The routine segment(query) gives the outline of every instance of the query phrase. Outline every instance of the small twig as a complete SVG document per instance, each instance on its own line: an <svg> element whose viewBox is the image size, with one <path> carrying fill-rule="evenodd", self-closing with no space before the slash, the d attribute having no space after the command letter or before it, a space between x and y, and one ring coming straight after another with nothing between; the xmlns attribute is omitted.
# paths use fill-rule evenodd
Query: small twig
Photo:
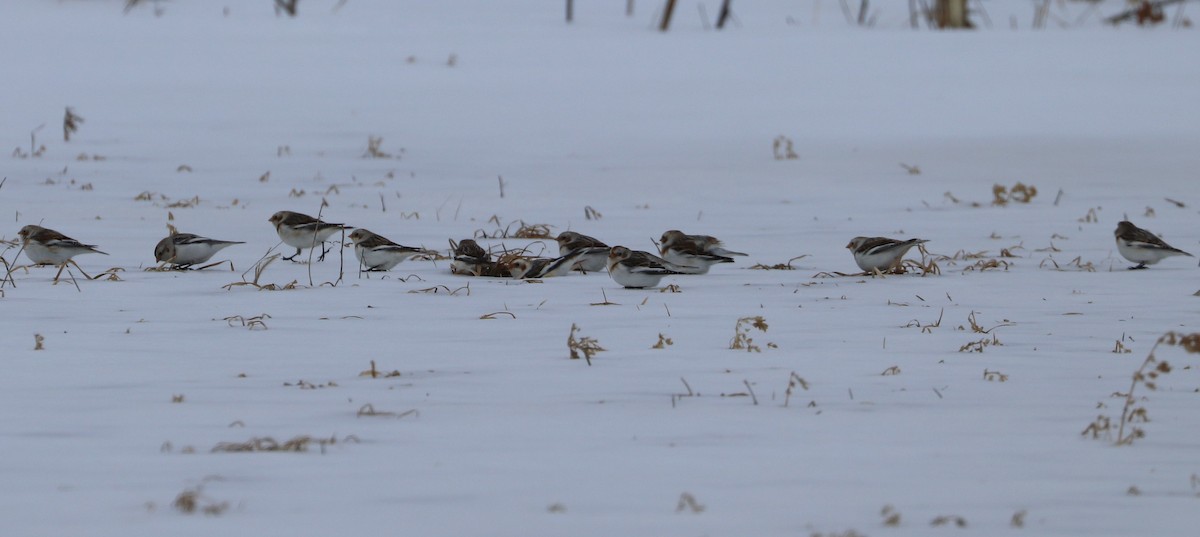
<svg viewBox="0 0 1200 537"><path fill-rule="evenodd" d="M751 397L752 397L753 405L758 406L758 401L753 389L748 381L749 380L743 380L744 384L747 388Z"/></svg>

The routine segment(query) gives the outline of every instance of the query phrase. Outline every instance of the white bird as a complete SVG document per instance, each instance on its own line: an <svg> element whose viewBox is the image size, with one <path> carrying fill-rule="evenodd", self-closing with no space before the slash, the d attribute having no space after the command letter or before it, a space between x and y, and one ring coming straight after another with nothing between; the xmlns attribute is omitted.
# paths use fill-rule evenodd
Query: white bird
<svg viewBox="0 0 1200 537"><path fill-rule="evenodd" d="M496 272L496 263L492 261L490 253L482 247L473 239L464 239L460 242L450 241L453 252L453 260L451 264L451 272L457 274L479 276Z"/></svg>
<svg viewBox="0 0 1200 537"><path fill-rule="evenodd" d="M643 251L634 251L622 246L613 246L610 251L607 264L608 273L615 282L627 288L642 288L656 286L666 275L680 274L670 263L658 257Z"/></svg>
<svg viewBox="0 0 1200 537"><path fill-rule="evenodd" d="M1118 250L1121 255L1128 260L1139 264L1129 269L1143 269L1168 257L1183 255L1191 257L1193 255L1169 245L1151 232L1140 228L1128 221L1120 221L1114 233Z"/></svg>
<svg viewBox="0 0 1200 537"><path fill-rule="evenodd" d="M884 237L866 237L860 236L852 239L846 247L851 250L856 264L865 272L886 272L898 270L904 255L914 246L927 242L927 240L914 238L903 241Z"/></svg>
<svg viewBox="0 0 1200 537"><path fill-rule="evenodd" d="M555 258L518 258L510 263L510 275L515 279L536 279L561 276L568 274L576 266L579 259L587 250L579 249L572 253Z"/></svg>
<svg viewBox="0 0 1200 537"><path fill-rule="evenodd" d="M665 260L675 265L679 272L689 274L706 274L712 265L722 263L734 263L732 256L744 256L748 254L726 250L721 241L712 236L702 235L687 235L678 230L670 230L663 233L660 239L660 252Z"/></svg>
<svg viewBox="0 0 1200 537"><path fill-rule="evenodd" d="M585 250L579 260L575 263L575 267L585 272L596 272L606 269L609 246L595 238L575 232L567 231L559 234L556 240L559 246L559 252L560 256L568 255L579 250Z"/></svg>
<svg viewBox="0 0 1200 537"><path fill-rule="evenodd" d="M245 244L240 241L226 241L207 238L188 233L173 233L158 242L154 251L156 260L160 262L183 268L206 262L222 249L235 244Z"/></svg>
<svg viewBox="0 0 1200 537"><path fill-rule="evenodd" d="M274 224L278 235L284 243L297 249L297 253L289 257L284 257L285 260L293 260L301 253L302 249L311 248L321 245L335 233L350 228L342 224L328 223L304 214L290 211L278 211L268 219L270 223ZM322 261L329 250L323 249L318 261Z"/></svg>
<svg viewBox="0 0 1200 537"><path fill-rule="evenodd" d="M354 243L355 254L361 265L368 271L388 271L403 261L418 255L430 255L434 253L424 249L400 245L382 236L362 228L358 228L348 236Z"/></svg>
<svg viewBox="0 0 1200 537"><path fill-rule="evenodd" d="M26 256L37 265L63 265L77 255L91 253L108 254L99 250L93 245L87 245L53 230L35 225L26 225L17 233L23 242L23 250Z"/></svg>

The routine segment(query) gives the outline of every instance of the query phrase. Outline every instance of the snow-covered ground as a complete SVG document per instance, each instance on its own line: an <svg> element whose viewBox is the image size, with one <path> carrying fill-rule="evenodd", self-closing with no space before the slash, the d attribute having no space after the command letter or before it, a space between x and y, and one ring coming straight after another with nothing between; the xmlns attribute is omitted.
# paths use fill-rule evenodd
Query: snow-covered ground
<svg viewBox="0 0 1200 537"><path fill-rule="evenodd" d="M652 31L659 3L642 0L628 19L624 2L576 2L576 22L564 25L562 2L301 1L297 18L275 17L268 2L163 2L122 13L123 1L44 1L0 7L6 74L0 93L2 239L13 240L23 224L42 224L106 251L76 259L92 276L117 266L116 278L53 284L50 267L15 271L1 298L0 513L5 535L810 535L927 535L936 530L983 534L1191 536L1200 525L1199 359L1171 346L1157 351L1175 370L1137 393L1151 420L1132 447L1079 434L1100 415L1118 420L1131 377L1161 333L1200 331L1196 259L1171 258L1145 271L1125 271L1112 237L1125 217L1200 255L1200 38L1194 28L1109 28L1098 22L1124 3L1054 2L1049 30L1031 31L1034 2L985 2L992 28L949 33L907 29L907 2L875 2L875 28L846 25L839 2L733 2L738 22L720 33L702 27L697 2L681 2L670 33ZM749 256L704 275L666 278L679 292L622 289L604 274L573 275L537 283L453 276L446 261L409 261L384 276L358 277L350 248L314 265L274 262L259 280L295 290L224 289L279 242L267 218L277 210L305 211L431 249L523 220L645 250L667 228L716 235ZM873 278L818 274L857 271L845 244L856 234L927 238L941 275ZM234 265L188 273L146 271L169 223L186 232L245 242L219 255ZM213 453L221 443L312 436L306 452ZM587 362L568 359L571 325L606 349ZM992 206L992 185L1037 187L1032 202ZM757 316L769 327L746 332L761 352L729 349L739 319ZM479 239L487 245L555 250L551 240ZM70 142L61 140L61 117L68 106L85 119ZM798 159L775 159L773 141L791 145ZM930 528L937 517L965 521L966 529ZM371 136L391 158L363 158ZM197 492L194 515L172 504ZM981 339L993 343L977 354L958 350ZM363 377L373 362L388 378ZM794 270L751 270L790 262ZM999 268L970 269L994 258Z"/></svg>

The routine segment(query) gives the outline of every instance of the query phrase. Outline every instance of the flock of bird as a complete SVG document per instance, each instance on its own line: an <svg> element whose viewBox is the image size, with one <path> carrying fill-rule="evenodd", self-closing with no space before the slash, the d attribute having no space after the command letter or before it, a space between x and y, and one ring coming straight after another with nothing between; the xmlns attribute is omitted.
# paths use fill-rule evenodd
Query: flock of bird
<svg viewBox="0 0 1200 537"><path fill-rule="evenodd" d="M734 257L748 255L726 249L718 238L705 235L688 235L676 229L661 234L658 255L621 246L610 246L593 237L570 231L558 234L559 257L553 258L526 257L518 253L496 259L474 240L451 241L453 256L451 270L454 274L532 279L565 275L572 271L595 272L605 270L616 283L628 288L656 287L664 276L682 274L706 274L712 265L734 262ZM278 211L269 218L282 242L296 249L296 253L283 259L294 260L306 249L322 248L318 261L322 261L329 250L324 245L336 233L349 229L356 256L363 271L386 271L415 256L436 256L434 251L401 245L368 230L329 222L291 211ZM107 254L93 245L85 244L53 230L35 225L26 225L19 232L21 250L34 264L59 266L58 278L74 256L89 253ZM244 242L212 239L191 234L175 232L158 242L154 250L156 260L171 268L188 269L206 262L223 249ZM866 273L899 272L904 255L912 248L927 241L915 238L906 240L860 236L851 240L847 246L858 266ZM1143 269L1168 257L1190 254L1169 245L1157 236L1126 221L1121 221L1114 232L1118 251L1125 259L1137 264L1129 269Z"/></svg>

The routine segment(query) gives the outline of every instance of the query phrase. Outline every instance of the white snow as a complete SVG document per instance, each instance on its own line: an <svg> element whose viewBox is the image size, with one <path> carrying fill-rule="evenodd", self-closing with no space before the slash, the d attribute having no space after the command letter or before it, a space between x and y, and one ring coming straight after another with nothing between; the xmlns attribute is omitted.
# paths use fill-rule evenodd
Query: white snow
<svg viewBox="0 0 1200 537"><path fill-rule="evenodd" d="M1054 1L1051 29L1030 31L1034 2L985 2L993 25L971 33L907 29L907 2L878 2L875 28L848 26L835 0L733 2L739 23L720 32L702 28L695 2L681 2L670 33L652 30L659 2L640 1L628 19L622 2L576 2L576 22L563 23L563 2L437 2L304 0L297 18L275 17L269 2L163 2L122 13L123 1L10 2L0 9L7 70L0 97L2 239L11 240L25 223L47 226L110 253L76 258L92 276L116 266L119 279L52 283L54 268L15 271L0 300L3 373L0 378L0 513L5 535L832 535L924 536L940 530L978 535L1191 536L1200 525L1200 479L1197 357L1168 346L1157 351L1175 370L1138 392L1151 420L1131 447L1079 434L1099 414L1118 420L1131 376L1164 331L1199 332L1196 259L1174 258L1137 272L1117 255L1111 230L1125 217L1200 255L1200 38L1194 28L1152 28L1102 25L1124 2L1106 1L1076 24L1088 4ZM268 266L260 283L299 284L295 291L224 290L279 241L266 219L277 210L300 211L372 230L403 244L433 248L524 220L644 250L667 228L715 235L748 256L705 275L666 278L680 293L622 289L604 274L573 275L537 283L452 276L447 261L406 261L385 276L358 277L348 248L339 285L339 255L310 266L279 261ZM977 260L940 261L940 276L817 277L857 268L844 245L857 234L925 238L932 253L978 252L1011 264L1007 269L965 270ZM171 216L180 231L247 243L220 252L236 266L187 273L146 271ZM218 443L305 435L338 441L303 453L213 453ZM761 353L728 349L739 317L763 316L770 329L748 333ZM587 363L567 358L571 324L606 348ZM1036 185L1033 202L991 207L992 186ZM181 492L200 487L199 506L229 504L219 515L185 514L171 506ZM86 120L70 142L62 142L60 120L67 105ZM773 159L772 141L790 139L798 159ZM963 517L964 530L929 527L938 516ZM958 348L993 335L1001 344L970 354ZM372 135L393 159L362 158ZM519 247L534 241L480 238L483 245ZM749 270L804 255L790 270ZM783 402L793 372L809 384ZM356 415L368 403L378 412L417 412L398 417ZM400 377L360 377L371 363ZM899 526L884 526L884 505L902 514ZM685 492L705 509L675 511ZM237 318L261 316L266 328L248 329ZM29 159L30 131L46 152ZM661 333L674 345L652 350ZM1024 510L1024 531L1009 525Z"/></svg>

